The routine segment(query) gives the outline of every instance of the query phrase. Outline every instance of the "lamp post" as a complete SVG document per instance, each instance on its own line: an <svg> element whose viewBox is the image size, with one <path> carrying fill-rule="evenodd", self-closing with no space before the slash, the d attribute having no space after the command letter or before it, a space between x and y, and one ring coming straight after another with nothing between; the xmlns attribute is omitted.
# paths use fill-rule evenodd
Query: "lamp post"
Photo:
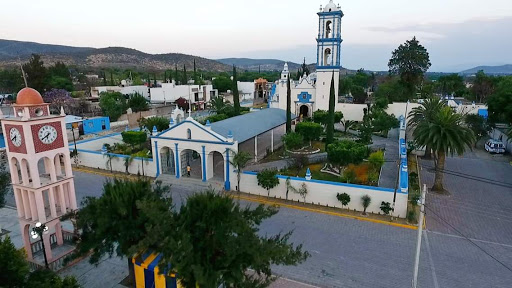
<svg viewBox="0 0 512 288"><path fill-rule="evenodd" d="M48 228L46 225L39 222L38 221L35 225L35 227L33 227L31 233L31 237L34 239L41 238L42 244L43 253L45 265L46 270L47 269L49 269L49 267L46 255L46 250L43 237L43 234L47 234L48 232Z"/></svg>

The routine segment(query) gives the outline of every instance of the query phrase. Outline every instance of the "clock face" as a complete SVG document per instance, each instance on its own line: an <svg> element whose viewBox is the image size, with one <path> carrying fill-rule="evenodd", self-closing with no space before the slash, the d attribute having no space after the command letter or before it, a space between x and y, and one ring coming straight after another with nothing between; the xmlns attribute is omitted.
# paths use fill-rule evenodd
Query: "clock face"
<svg viewBox="0 0 512 288"><path fill-rule="evenodd" d="M38 137L41 142L45 144L50 144L54 142L57 138L58 134L56 129L52 126L48 125L45 125L40 128L38 132Z"/></svg>
<svg viewBox="0 0 512 288"><path fill-rule="evenodd" d="M20 132L17 128L11 128L9 132L10 137L10 141L12 142L14 146L19 147L21 146L22 142L22 136Z"/></svg>

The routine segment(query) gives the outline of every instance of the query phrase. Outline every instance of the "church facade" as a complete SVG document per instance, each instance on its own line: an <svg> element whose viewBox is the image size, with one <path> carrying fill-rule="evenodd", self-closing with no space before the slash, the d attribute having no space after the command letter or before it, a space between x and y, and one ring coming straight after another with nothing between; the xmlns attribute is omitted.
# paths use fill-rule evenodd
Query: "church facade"
<svg viewBox="0 0 512 288"><path fill-rule="evenodd" d="M328 110L329 96L330 92L331 82L334 82L335 95L338 95L339 81L339 77L341 66L341 45L342 41L341 28L341 22L343 14L339 6L335 5L332 0L316 14L319 16L317 43L316 72L306 75L302 75L298 81L289 79L290 73L286 63L280 77L273 86L269 99L269 107L275 108L286 109L287 99L287 82L290 81L291 99L291 112L296 115L300 115L301 118L312 116L313 111L320 110Z"/></svg>

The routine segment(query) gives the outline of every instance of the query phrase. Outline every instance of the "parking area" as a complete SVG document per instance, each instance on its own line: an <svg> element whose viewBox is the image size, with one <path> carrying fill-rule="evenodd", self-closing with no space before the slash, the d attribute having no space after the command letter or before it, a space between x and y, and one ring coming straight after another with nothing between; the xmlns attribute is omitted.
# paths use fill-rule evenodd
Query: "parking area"
<svg viewBox="0 0 512 288"><path fill-rule="evenodd" d="M484 151L482 141L476 148L461 157L456 156L447 158L444 177L444 185L451 195L441 195L428 192L426 202L427 207L426 212L427 230L435 232L465 236L479 241L507 245L512 245L512 168L510 156L491 155ZM434 179L433 161L420 160L422 182L427 184L427 187L431 187Z"/></svg>

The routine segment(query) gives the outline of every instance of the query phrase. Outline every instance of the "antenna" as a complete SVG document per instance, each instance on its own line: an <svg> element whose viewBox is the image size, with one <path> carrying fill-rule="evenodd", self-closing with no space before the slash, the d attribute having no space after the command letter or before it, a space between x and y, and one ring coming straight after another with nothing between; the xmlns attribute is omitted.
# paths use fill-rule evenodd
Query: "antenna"
<svg viewBox="0 0 512 288"><path fill-rule="evenodd" d="M24 79L25 87L28 87L26 76L26 75L23 69L19 55L18 57L19 63L23 78Z"/></svg>

